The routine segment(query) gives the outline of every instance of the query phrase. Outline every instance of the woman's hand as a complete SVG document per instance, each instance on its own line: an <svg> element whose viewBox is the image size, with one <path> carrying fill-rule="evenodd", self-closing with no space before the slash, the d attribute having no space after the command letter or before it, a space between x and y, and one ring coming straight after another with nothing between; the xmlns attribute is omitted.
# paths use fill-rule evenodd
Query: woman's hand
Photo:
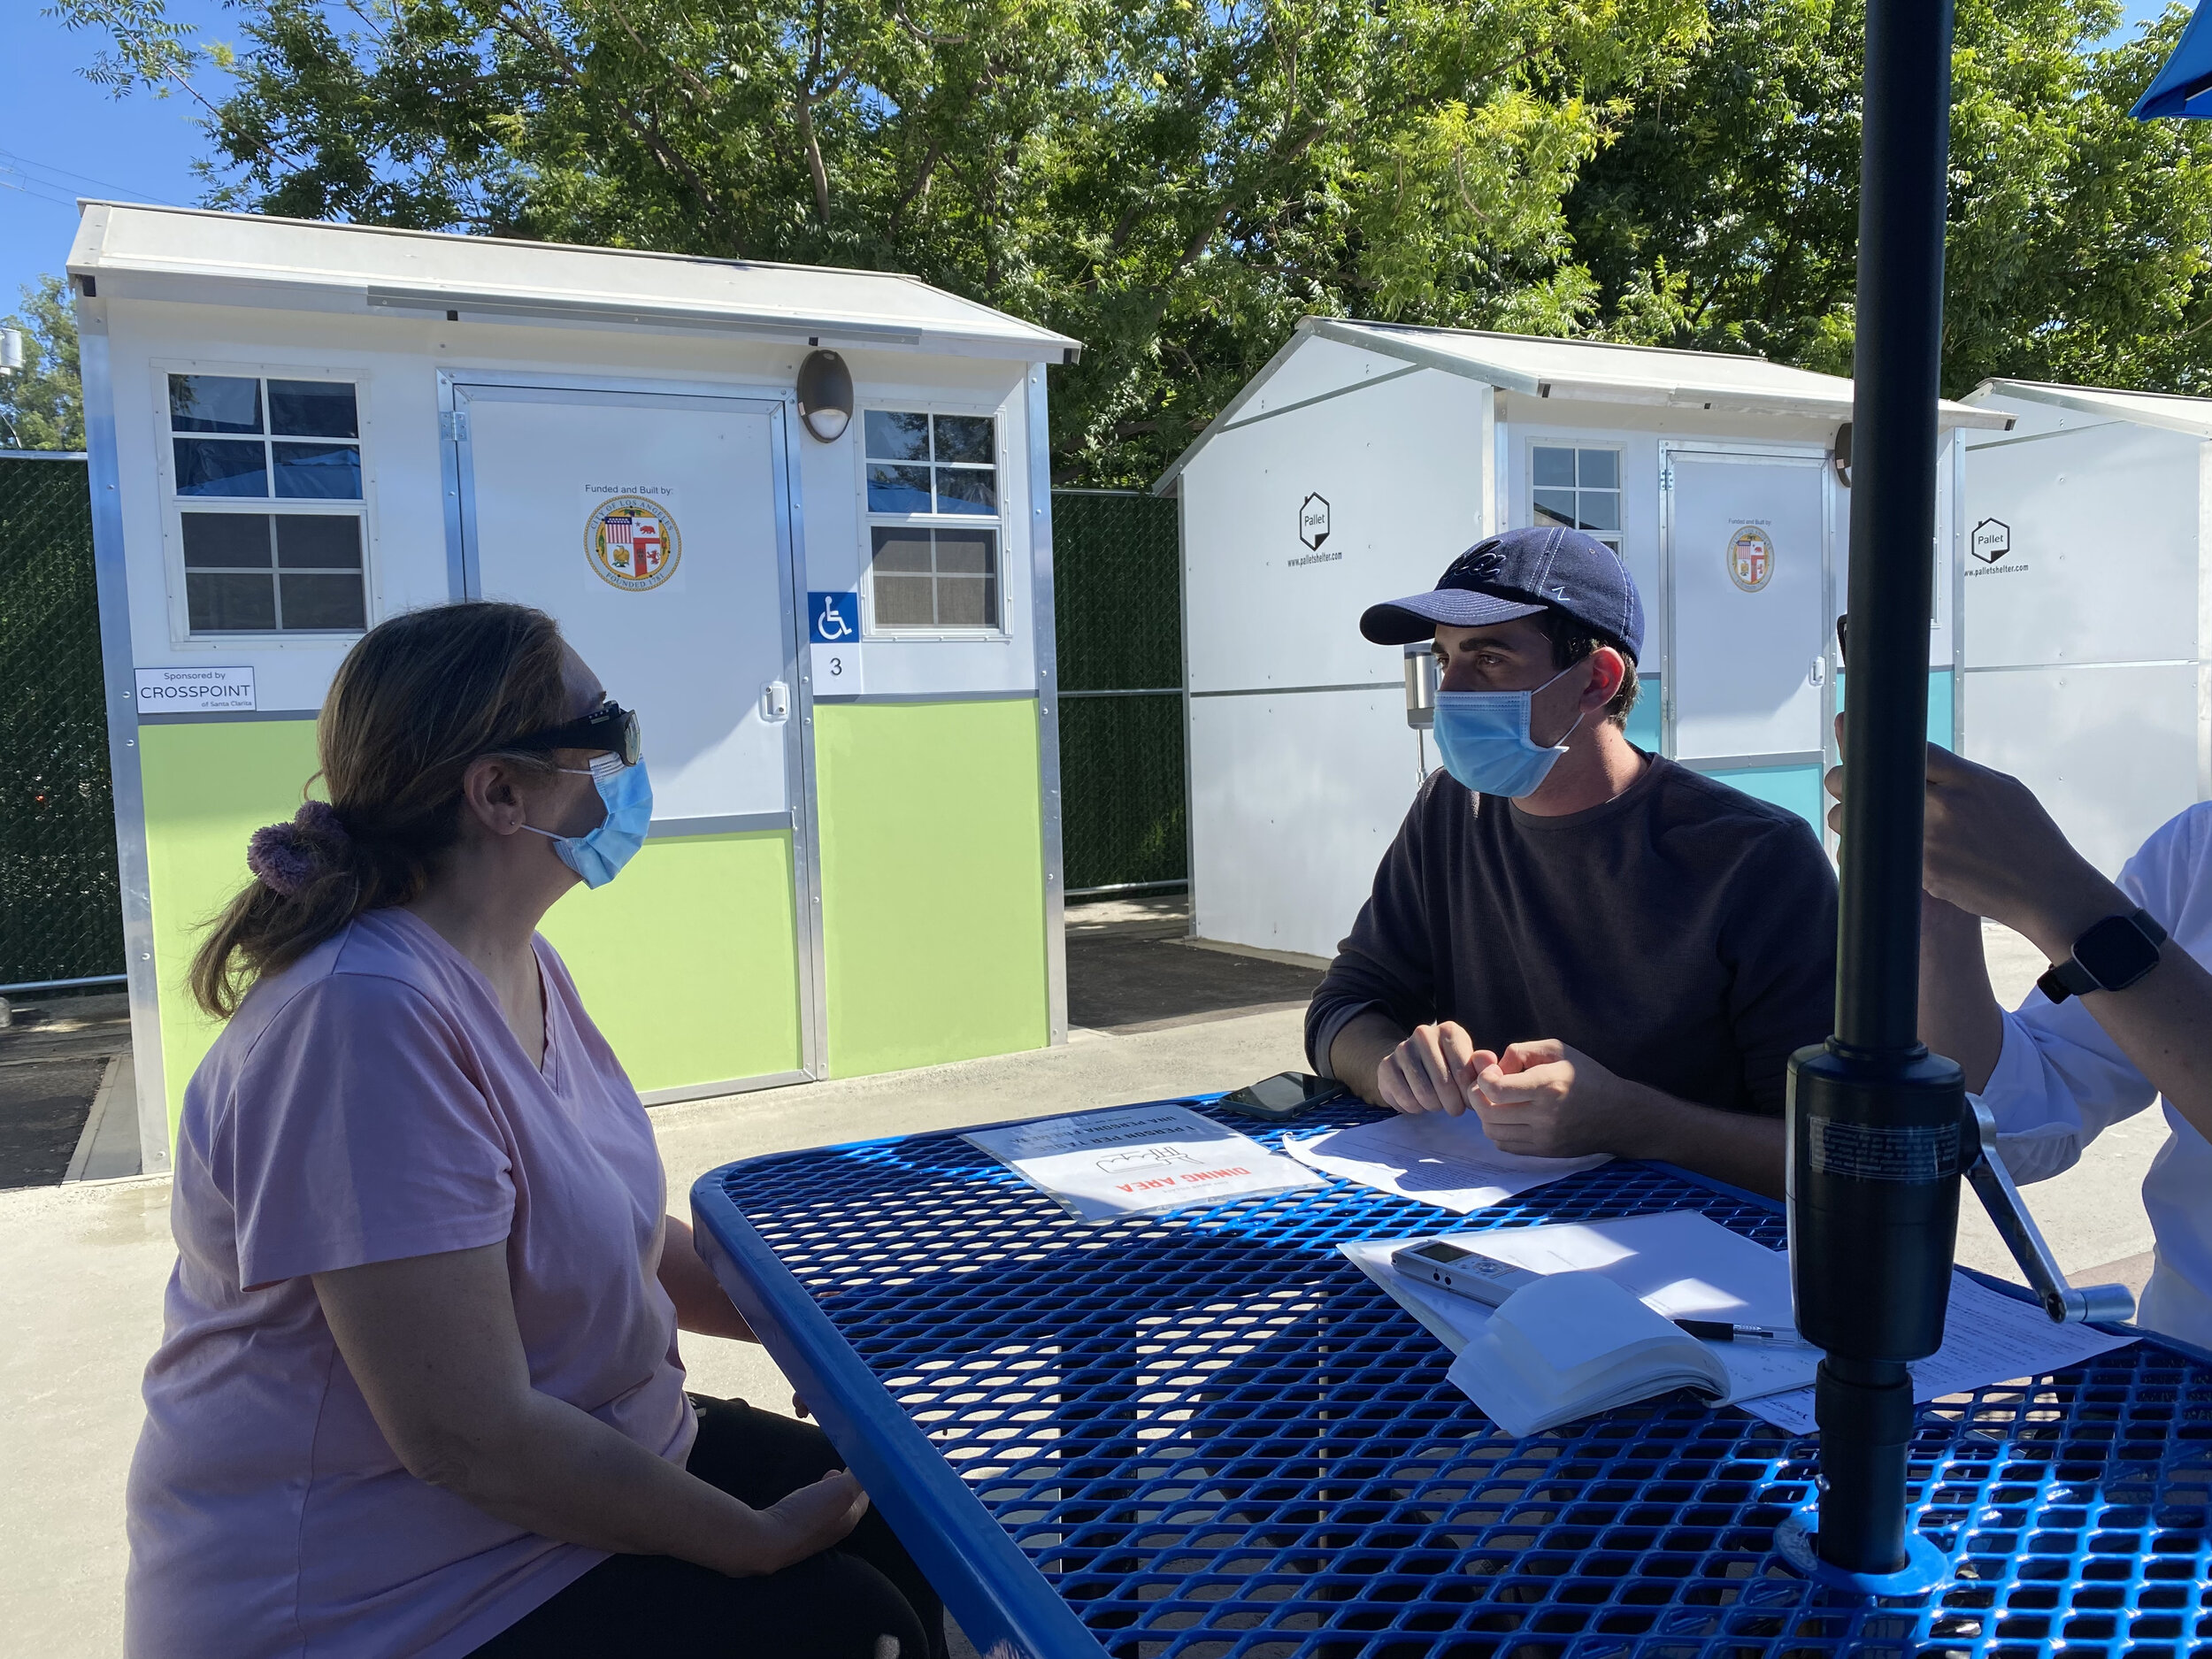
<svg viewBox="0 0 2212 1659"><path fill-rule="evenodd" d="M313 1285L336 1345L386 1440L406 1471L512 1525L549 1538L615 1553L670 1555L731 1574L770 1573L835 1543L860 1519L868 1501L849 1474L833 1475L764 1510L756 1510L575 1406L536 1390L517 1325L503 1241L469 1249L380 1263L313 1275Z"/></svg>
<svg viewBox="0 0 2212 1659"><path fill-rule="evenodd" d="M800 1487L767 1509L749 1511L750 1520L739 1537L733 1540L727 1561L710 1563L731 1576L757 1576L772 1573L828 1548L845 1538L865 1515L870 1500L856 1478L848 1471L833 1470L810 1486Z"/></svg>

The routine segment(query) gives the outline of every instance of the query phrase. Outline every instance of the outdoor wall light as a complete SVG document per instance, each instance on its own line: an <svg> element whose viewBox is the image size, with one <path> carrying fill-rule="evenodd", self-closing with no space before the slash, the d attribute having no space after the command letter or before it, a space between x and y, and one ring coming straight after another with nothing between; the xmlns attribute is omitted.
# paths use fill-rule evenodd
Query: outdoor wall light
<svg viewBox="0 0 2212 1659"><path fill-rule="evenodd" d="M825 349L813 350L800 365L796 383L796 395L801 418L811 437L828 443L841 436L850 422L853 408L853 381L849 370L839 354Z"/></svg>

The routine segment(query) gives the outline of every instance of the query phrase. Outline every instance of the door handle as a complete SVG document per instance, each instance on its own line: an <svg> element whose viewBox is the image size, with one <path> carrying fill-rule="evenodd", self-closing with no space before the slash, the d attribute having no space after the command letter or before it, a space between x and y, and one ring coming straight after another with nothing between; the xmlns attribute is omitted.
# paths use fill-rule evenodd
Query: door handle
<svg viewBox="0 0 2212 1659"><path fill-rule="evenodd" d="M763 719L769 723L779 723L787 718L789 711L789 693L787 685L780 680L769 683L764 689L762 699Z"/></svg>
<svg viewBox="0 0 2212 1659"><path fill-rule="evenodd" d="M1825 672L1824 657L1816 656L1812 661L1809 671L1808 680L1811 686L1817 687L1824 685Z"/></svg>

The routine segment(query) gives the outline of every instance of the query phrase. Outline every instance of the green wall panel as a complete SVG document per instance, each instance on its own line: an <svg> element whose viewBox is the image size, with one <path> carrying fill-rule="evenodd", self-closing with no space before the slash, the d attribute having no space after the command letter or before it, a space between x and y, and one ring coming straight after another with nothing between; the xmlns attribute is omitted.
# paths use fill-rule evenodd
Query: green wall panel
<svg viewBox="0 0 2212 1659"><path fill-rule="evenodd" d="M648 1091L797 1071L802 1062L790 833L773 832L651 841L615 883L595 893L578 887L550 911L542 929L569 964L588 1007L641 1090ZM140 734L156 958L160 984L163 1081L173 1132L184 1087L219 1029L192 1003L184 979L204 926L250 879L243 856L252 830L295 813L316 764L311 720L144 726Z"/></svg>
<svg viewBox="0 0 2212 1659"><path fill-rule="evenodd" d="M803 1060L790 833L785 831L650 840L615 881L595 891L578 887L557 902L541 928L568 964L586 1006L641 1093L798 1071Z"/></svg>
<svg viewBox="0 0 2212 1659"><path fill-rule="evenodd" d="M1028 699L963 703L817 705L815 722L822 855L830 1073L849 1077L1041 1047L1049 1041L1037 704Z"/></svg>
<svg viewBox="0 0 2212 1659"><path fill-rule="evenodd" d="M155 958L159 980L163 1080L173 1137L184 1087L219 1029L194 1005L185 984L191 958L210 923L250 879L244 856L250 835L263 825L293 817L317 768L314 723L310 719L141 726L139 749L148 833L148 861Z"/></svg>

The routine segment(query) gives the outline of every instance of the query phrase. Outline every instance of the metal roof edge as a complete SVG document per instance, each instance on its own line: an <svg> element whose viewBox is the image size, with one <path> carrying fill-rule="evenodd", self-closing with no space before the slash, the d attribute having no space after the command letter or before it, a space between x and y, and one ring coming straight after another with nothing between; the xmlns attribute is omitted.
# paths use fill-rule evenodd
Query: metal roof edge
<svg viewBox="0 0 2212 1659"><path fill-rule="evenodd" d="M1763 354L1748 352L1709 352L1689 347L1655 345L1594 339L1586 336L1542 335L1486 330L1461 329L1440 326L1374 321L1370 319L1342 319L1356 327L1407 334L1508 341L1535 341L1587 349L1643 353L1671 357L1716 357L1788 367L1793 365L1776 365Z"/></svg>
<svg viewBox="0 0 2212 1659"><path fill-rule="evenodd" d="M1539 396L1541 383L1537 376L1426 347L1406 336L1406 326L1368 323L1351 319L1306 319L1299 325L1320 337L1364 349L1507 390ZM1438 328L1422 331L1457 337L1502 338L1531 338L1493 334L1474 335L1472 332Z"/></svg>
<svg viewBox="0 0 2212 1659"><path fill-rule="evenodd" d="M2212 438L2212 400L2183 395L2083 387L1993 377L1983 380L1968 396L1969 400L1986 395L2001 395L2076 412L2101 416L2201 438ZM2193 418L2177 412L2170 416L2110 401L2100 394L2125 398L2155 398L2200 407L2205 412Z"/></svg>
<svg viewBox="0 0 2212 1659"><path fill-rule="evenodd" d="M965 340L1013 342L1018 339L1048 349L1025 360L1050 361L1053 351L1080 354L1083 342L965 296L938 288L909 273L746 259L448 233L85 197L77 201L81 214L79 245L72 248L67 268L94 273L127 269L139 274L167 274L251 281L216 268L188 269L142 260L110 260L104 255L105 213L98 215L100 234L83 234L96 217L88 210L114 210L267 224L364 235L484 244L530 251L548 251L726 268L831 274L908 284L943 296L985 317L998 319L1014 326L1010 334L971 333L942 327L921 331ZM360 288L368 280L294 276L270 279L288 287ZM477 292L474 304L507 300L544 303L547 296ZM657 308L610 305L607 310L646 310ZM826 326L815 332L846 333L844 328ZM661 307L674 313L690 309Z"/></svg>

